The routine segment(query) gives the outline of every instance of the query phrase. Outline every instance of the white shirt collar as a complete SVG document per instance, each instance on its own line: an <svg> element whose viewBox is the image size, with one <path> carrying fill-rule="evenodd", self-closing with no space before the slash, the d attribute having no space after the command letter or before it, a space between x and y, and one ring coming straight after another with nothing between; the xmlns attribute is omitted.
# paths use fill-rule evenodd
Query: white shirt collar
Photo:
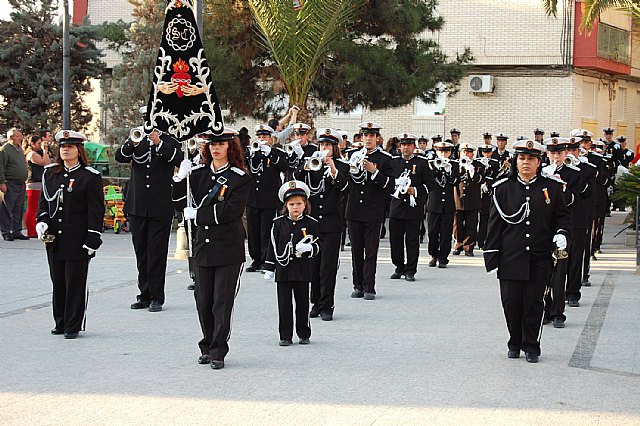
<svg viewBox="0 0 640 426"><path fill-rule="evenodd" d="M230 165L229 165L228 161L226 164L216 171L214 168L213 161L211 164L211 168L214 174L218 174L222 173L228 169Z"/></svg>
<svg viewBox="0 0 640 426"><path fill-rule="evenodd" d="M81 167L81 165L79 161L78 163L70 168L67 168L65 165L64 168L66 172L71 172L76 170Z"/></svg>

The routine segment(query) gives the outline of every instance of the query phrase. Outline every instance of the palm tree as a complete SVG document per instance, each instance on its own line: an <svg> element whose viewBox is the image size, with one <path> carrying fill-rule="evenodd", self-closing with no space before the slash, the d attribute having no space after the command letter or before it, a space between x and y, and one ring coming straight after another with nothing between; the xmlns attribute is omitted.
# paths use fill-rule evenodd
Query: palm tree
<svg viewBox="0 0 640 426"><path fill-rule="evenodd" d="M279 71L281 79L289 96L290 104L299 106L302 110L298 120L310 122L306 106L311 86L323 62L328 56L334 45L345 32L348 26L354 22L357 13L363 4L363 0L300 0L302 6L298 11L292 4L292 0L249 0L249 4L256 21L264 47L271 53L272 59Z"/></svg>
<svg viewBox="0 0 640 426"><path fill-rule="evenodd" d="M614 8L629 12L635 20L640 19L640 3L636 0L583 0L583 9L584 11L580 27L580 31L590 31L601 12L607 9ZM547 14L547 15L557 16L558 0L543 0L543 5Z"/></svg>

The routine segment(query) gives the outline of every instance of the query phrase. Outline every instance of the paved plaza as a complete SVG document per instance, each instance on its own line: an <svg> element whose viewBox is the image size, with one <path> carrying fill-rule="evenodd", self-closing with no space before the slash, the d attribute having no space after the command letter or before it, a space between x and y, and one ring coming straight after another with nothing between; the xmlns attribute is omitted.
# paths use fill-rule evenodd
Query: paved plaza
<svg viewBox="0 0 640 426"><path fill-rule="evenodd" d="M608 218L603 253L592 265L592 287L583 289L580 308L567 308L567 328L544 327L540 363L507 359L507 332L500 301L497 277L484 273L481 251L473 258L453 255L448 269L427 268L426 243L421 246L421 261L415 283L387 279L392 272L388 239L383 239L378 259L377 301L351 300L350 252L342 252L336 295L335 319L331 323L312 318L311 345L278 347L276 290L274 282L265 282L259 273L243 274L235 308L229 354L222 371L196 364L200 331L192 292L187 290L186 260L168 260L165 311L161 313L129 310L137 292L135 263L130 234L103 234L104 244L89 269L90 296L86 331L75 341L52 335L51 288L43 245L39 240L0 242L0 425L236 424L351 424L355 425L416 424L640 424L640 276L635 275L635 249L623 246L625 234L612 238L622 227L623 212ZM172 233L170 252L175 250L176 234Z"/></svg>

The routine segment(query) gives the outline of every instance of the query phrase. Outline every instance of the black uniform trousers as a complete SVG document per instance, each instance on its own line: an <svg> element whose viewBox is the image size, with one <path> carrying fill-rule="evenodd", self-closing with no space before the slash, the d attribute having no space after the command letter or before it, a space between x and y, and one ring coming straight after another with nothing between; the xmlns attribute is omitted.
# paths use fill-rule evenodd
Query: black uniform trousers
<svg viewBox="0 0 640 426"><path fill-rule="evenodd" d="M605 221L605 217L606 216L602 215L594 218L593 227L593 240L591 246L590 254L594 254L598 250L600 250L603 238L603 234Z"/></svg>
<svg viewBox="0 0 640 426"><path fill-rule="evenodd" d="M196 225L195 225L193 220L183 220L185 233L187 238L191 238L191 247L193 248L195 241L192 234L195 234ZM195 265L194 263L193 252L192 255L188 257L188 261L189 275L195 284ZM191 223L191 227L192 233L189 232L189 222Z"/></svg>
<svg viewBox="0 0 640 426"><path fill-rule="evenodd" d="M301 281L287 281L285 282L277 282L278 312L279 310L279 332L280 340L292 340L294 325L292 295L295 300L295 326L297 336L301 339L308 339L311 335L311 331L309 319L309 283Z"/></svg>
<svg viewBox="0 0 640 426"><path fill-rule="evenodd" d="M367 222L362 222L349 220L348 225L351 244L353 277L353 283L354 289L369 293L375 294L375 278L377 263L377 257L380 239L381 223Z"/></svg>
<svg viewBox="0 0 640 426"><path fill-rule="evenodd" d="M50 274L53 285L53 314L55 322L55 328L62 331L74 333L80 331L84 331L85 325L85 316L88 297L87 281L88 267L90 259L70 260L59 260L51 251L47 250L47 255Z"/></svg>
<svg viewBox="0 0 640 426"><path fill-rule="evenodd" d="M311 267L312 271L310 301L322 312L333 312L337 272L339 264L339 256L341 241L341 232L334 232L330 233L322 233L319 240L320 252L311 259Z"/></svg>
<svg viewBox="0 0 640 426"><path fill-rule="evenodd" d="M456 210L455 216L453 232L456 242L455 248L460 250L469 251L473 251L477 242L479 210Z"/></svg>
<svg viewBox="0 0 640 426"><path fill-rule="evenodd" d="M483 248L485 243L488 226L489 216L491 204L490 198L486 197L486 198L482 197L482 209L480 210L478 227L477 238L477 244L479 248Z"/></svg>
<svg viewBox="0 0 640 426"><path fill-rule="evenodd" d="M590 275L590 264L592 245L593 218L590 218L588 222L589 226L587 230L587 237L583 255L583 281L589 279Z"/></svg>
<svg viewBox="0 0 640 426"><path fill-rule="evenodd" d="M440 213L428 212L427 222L428 224L428 236L429 240L428 245L428 251L431 257L437 259L444 264L448 263L448 256L451 251L452 241L451 243L454 217L454 213Z"/></svg>
<svg viewBox="0 0 640 426"><path fill-rule="evenodd" d="M589 239L588 230L584 228L573 228L571 233L572 239L569 249L569 256L567 276L567 282L565 294L566 300L574 300L579 301L581 296L580 288L581 288L583 277L583 264L585 260L585 253L587 245L587 240Z"/></svg>
<svg viewBox="0 0 640 426"><path fill-rule="evenodd" d="M530 261L529 274L529 280L510 280L500 279L500 287L502 303L507 326L510 336L508 343L508 349L516 351L522 349L523 351L540 355L540 340L544 310L544 295L551 276L553 263L551 259L540 259L532 256Z"/></svg>
<svg viewBox="0 0 640 426"><path fill-rule="evenodd" d="M273 220L276 215L276 209L261 209L248 206L246 208L248 242L249 254L252 259L252 266L259 267L265 262L270 241L270 232L273 225Z"/></svg>
<svg viewBox="0 0 640 426"><path fill-rule="evenodd" d="M568 272L569 258L568 258L558 260L556 265L553 270L550 282L550 288L545 297L545 316L550 319L560 318L564 321L566 317L564 314L565 308L566 292L566 288ZM566 250L570 252L572 243L570 243Z"/></svg>
<svg viewBox="0 0 640 426"><path fill-rule="evenodd" d="M389 223L390 238L391 256L392 262L396 267L395 272L400 274L409 275L416 275L419 256L419 237L421 220L409 220L390 218ZM405 244L407 255L405 264Z"/></svg>
<svg viewBox="0 0 640 426"><path fill-rule="evenodd" d="M133 243L137 261L138 277L138 283L140 294L137 299L143 301L157 300L163 305L165 298L164 290L169 240L173 216L145 217L129 214L129 220Z"/></svg>
<svg viewBox="0 0 640 426"><path fill-rule="evenodd" d="M202 354L208 354L212 360L223 360L229 350L228 342L231 331L231 325L234 302L239 286L241 272L243 264L236 264L211 267L204 267L196 266L196 286L194 294L203 337L198 344Z"/></svg>

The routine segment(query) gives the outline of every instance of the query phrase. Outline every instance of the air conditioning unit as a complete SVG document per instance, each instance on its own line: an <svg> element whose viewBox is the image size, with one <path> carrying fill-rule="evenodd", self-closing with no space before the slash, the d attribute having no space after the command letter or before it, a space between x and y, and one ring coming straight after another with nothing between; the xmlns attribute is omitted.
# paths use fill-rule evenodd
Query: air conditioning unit
<svg viewBox="0 0 640 426"><path fill-rule="evenodd" d="M490 93L494 91L494 77L491 75L469 75L469 89L471 93Z"/></svg>

